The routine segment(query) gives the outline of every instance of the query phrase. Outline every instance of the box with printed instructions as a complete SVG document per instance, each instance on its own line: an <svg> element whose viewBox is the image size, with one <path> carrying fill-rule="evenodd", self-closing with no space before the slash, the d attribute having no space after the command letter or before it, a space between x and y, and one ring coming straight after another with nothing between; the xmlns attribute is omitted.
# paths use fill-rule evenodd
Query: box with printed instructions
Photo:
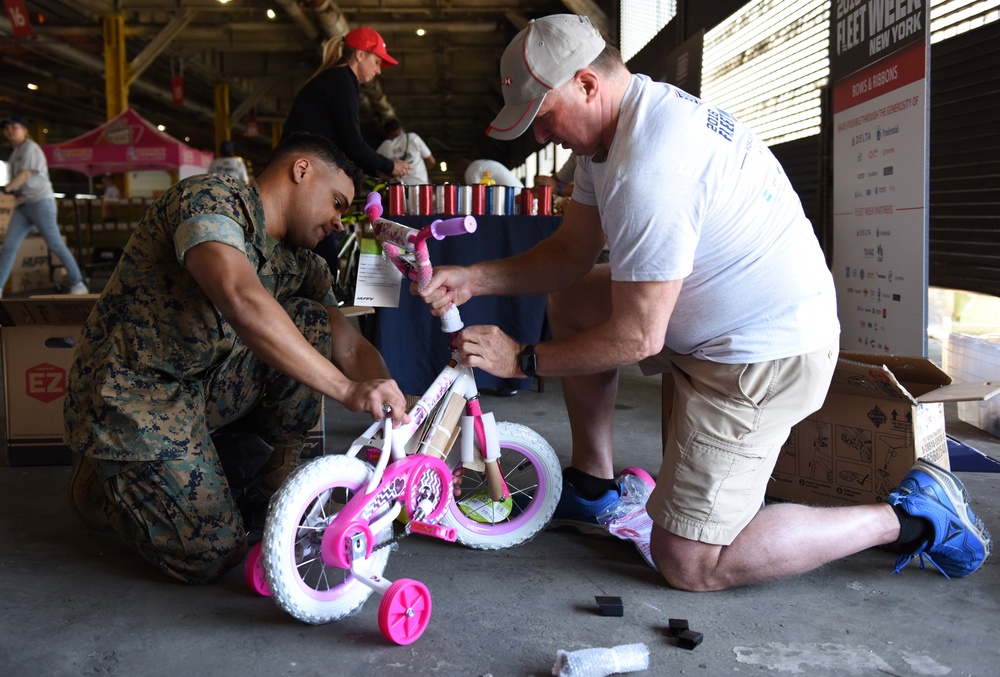
<svg viewBox="0 0 1000 677"><path fill-rule="evenodd" d="M823 408L794 426L778 458L767 493L770 498L820 505L850 505L883 502L910 470L917 458L922 457L944 468L949 468L943 402L987 399L1000 393L1000 386L988 384L952 384L952 379L926 358L842 352Z"/></svg>

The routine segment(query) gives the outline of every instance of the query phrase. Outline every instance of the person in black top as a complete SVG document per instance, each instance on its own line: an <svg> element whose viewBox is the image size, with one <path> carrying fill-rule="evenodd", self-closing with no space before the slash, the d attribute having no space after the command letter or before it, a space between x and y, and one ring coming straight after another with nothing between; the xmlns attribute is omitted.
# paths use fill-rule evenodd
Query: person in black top
<svg viewBox="0 0 1000 677"><path fill-rule="evenodd" d="M344 38L334 37L323 44L323 64L296 95L284 125L283 138L295 132L304 131L322 135L331 140L353 162L369 175L385 178L399 178L410 170L410 164L380 155L366 143L361 133L359 111L359 85L370 81L380 73L382 68L395 66L399 62L388 54L382 37L369 26L352 29Z"/></svg>

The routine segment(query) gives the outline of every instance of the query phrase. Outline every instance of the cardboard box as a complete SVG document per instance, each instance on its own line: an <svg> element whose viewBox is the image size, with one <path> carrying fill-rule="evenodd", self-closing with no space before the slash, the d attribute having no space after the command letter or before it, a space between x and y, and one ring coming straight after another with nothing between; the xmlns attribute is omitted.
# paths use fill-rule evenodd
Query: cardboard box
<svg viewBox="0 0 1000 677"><path fill-rule="evenodd" d="M15 196L3 193L0 196L0 239L5 237L15 206Z"/></svg>
<svg viewBox="0 0 1000 677"><path fill-rule="evenodd" d="M2 450L2 461L8 465L56 465L70 463L70 453L63 436L63 403L66 391L67 375L82 325L97 299L97 295L53 296L0 300L0 348L2 352L3 385Z"/></svg>
<svg viewBox="0 0 1000 677"><path fill-rule="evenodd" d="M929 360L922 358L843 352L840 357L827 398L822 408L794 427L779 456L767 493L770 498L820 505L849 505L881 502L896 488L918 457L924 457L942 467L949 468L943 403L949 401L984 400L1000 393L1000 384L952 384L952 379Z"/></svg>
<svg viewBox="0 0 1000 677"><path fill-rule="evenodd" d="M98 296L97 294L72 296L60 295L36 296L20 299L0 299L0 365L2 369L2 416L0 420L0 463L13 466L69 464L72 458L64 439L63 401L65 397L68 371L71 366L75 344ZM319 422L308 434L303 454L305 458L323 455L325 451L325 413L322 409ZM366 308L344 309L353 314L365 314Z"/></svg>
<svg viewBox="0 0 1000 677"><path fill-rule="evenodd" d="M19 249L9 278L5 287L4 294L20 293L43 290L53 290L48 246L41 236L28 236L24 240Z"/></svg>

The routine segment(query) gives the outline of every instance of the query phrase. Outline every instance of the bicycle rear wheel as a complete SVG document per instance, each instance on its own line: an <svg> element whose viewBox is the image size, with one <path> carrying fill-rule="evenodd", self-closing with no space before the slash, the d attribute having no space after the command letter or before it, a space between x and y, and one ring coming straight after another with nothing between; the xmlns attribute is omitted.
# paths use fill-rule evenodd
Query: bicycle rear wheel
<svg viewBox="0 0 1000 677"><path fill-rule="evenodd" d="M326 529L349 499L366 488L373 471L369 465L355 458L335 455L317 458L292 473L273 498L266 523L262 548L265 573L273 597L280 607L297 619L314 625L338 620L359 609L373 591L356 580L350 571L325 565L321 553L322 538ZM360 566L364 575L382 575L391 549L385 548L374 552ZM377 545L392 538L391 522L374 535Z"/></svg>
<svg viewBox="0 0 1000 677"><path fill-rule="evenodd" d="M551 446L538 434L526 426L501 421L496 425L501 454L498 462L510 492L510 499L495 502L489 500L486 474L468 469L464 470L461 486L461 495L450 505L441 522L456 529L458 543L477 549L501 549L515 546L530 540L548 524L560 497L562 486L562 473L559 460ZM448 459L448 466L453 469L461 465L460 442L453 447Z"/></svg>

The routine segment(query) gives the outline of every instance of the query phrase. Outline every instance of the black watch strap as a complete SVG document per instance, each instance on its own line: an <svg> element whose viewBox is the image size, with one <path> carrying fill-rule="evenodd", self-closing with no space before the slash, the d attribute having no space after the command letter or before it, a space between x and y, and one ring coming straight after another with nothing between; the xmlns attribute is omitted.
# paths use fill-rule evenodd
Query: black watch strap
<svg viewBox="0 0 1000 677"><path fill-rule="evenodd" d="M519 366L521 371L527 376L532 378L537 377L537 356L535 350L535 345L525 345L525 347L521 352L519 358Z"/></svg>

